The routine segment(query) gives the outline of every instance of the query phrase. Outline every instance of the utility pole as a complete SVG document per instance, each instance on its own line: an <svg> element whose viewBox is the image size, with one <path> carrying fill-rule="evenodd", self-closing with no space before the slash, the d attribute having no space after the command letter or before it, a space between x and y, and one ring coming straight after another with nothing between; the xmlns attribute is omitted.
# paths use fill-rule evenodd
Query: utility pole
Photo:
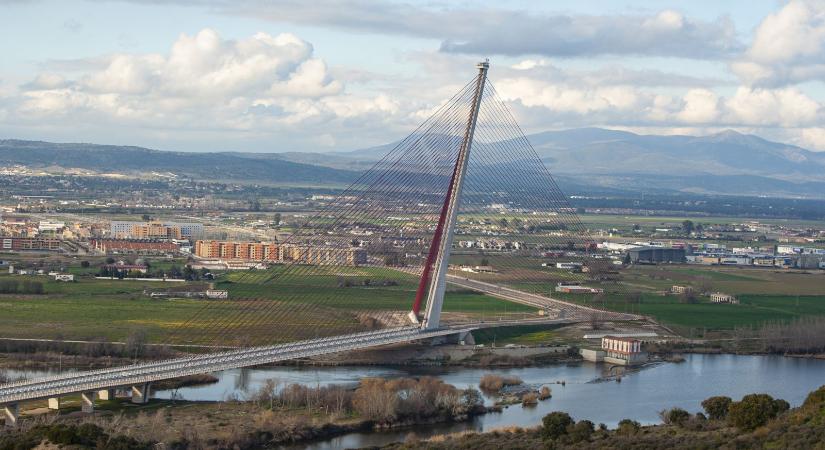
<svg viewBox="0 0 825 450"><path fill-rule="evenodd" d="M478 71L474 95L458 157L442 214L444 220L442 229L438 241L438 247L432 269L435 275L430 285L426 303L427 307L422 329L435 329L439 327L441 311L444 297L446 282L446 276L457 217L460 205L460 200L471 148L489 65L488 60L477 64Z"/></svg>

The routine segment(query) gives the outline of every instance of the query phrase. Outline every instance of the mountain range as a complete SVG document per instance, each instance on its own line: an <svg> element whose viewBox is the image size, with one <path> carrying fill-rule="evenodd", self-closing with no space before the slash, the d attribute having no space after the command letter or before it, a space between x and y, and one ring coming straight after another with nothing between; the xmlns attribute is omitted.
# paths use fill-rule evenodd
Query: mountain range
<svg viewBox="0 0 825 450"><path fill-rule="evenodd" d="M610 190L644 192L652 190L741 195L763 195L825 198L825 154L732 131L727 131L707 136L681 136L641 135L628 132L596 128L584 128L531 134L528 139L540 157L567 191ZM32 168L84 169L101 173L138 174L148 172L170 172L178 175L226 181L239 181L291 185L346 185L394 147L396 143L345 152L321 152L251 153L229 152L203 153L159 151L139 147L86 144L61 144L36 141L0 140L0 166L20 165Z"/></svg>

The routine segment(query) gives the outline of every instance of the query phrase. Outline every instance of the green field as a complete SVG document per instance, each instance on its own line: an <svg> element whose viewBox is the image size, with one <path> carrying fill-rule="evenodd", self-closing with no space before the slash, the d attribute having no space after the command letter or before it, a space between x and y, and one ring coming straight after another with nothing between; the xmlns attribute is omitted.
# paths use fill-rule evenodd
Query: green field
<svg viewBox="0 0 825 450"><path fill-rule="evenodd" d="M215 288L230 290L230 301L175 298L153 299L144 294L144 290L184 289L205 290L206 283L170 283L127 280L102 280L80 276L75 283L59 283L46 276L18 276L0 275L0 278L43 282L45 293L40 295L0 294L0 337L123 341L137 330L145 331L151 342L208 342L212 337L200 331L220 328L222 332L243 341L268 338L311 337L356 331L364 325L359 321L365 316L402 318L411 307L417 283L413 276L393 270L376 268L316 267L304 273L272 279L283 267L267 271L231 273L217 280ZM444 304L444 320L482 320L496 316L534 314L536 309L466 290L448 290ZM350 284L345 287L339 285L343 277Z"/></svg>
<svg viewBox="0 0 825 450"><path fill-rule="evenodd" d="M699 303L680 303L677 296L666 296L651 294L643 294L639 304L629 304L617 297L610 296L602 303L594 304L586 302L582 296L565 295L565 299L594 306L603 306L610 310L636 313L652 317L663 324L683 329L688 328L715 330L727 330L744 326L757 326L766 322L777 321L788 321L798 317L814 315L825 315L825 295L813 296L765 295L746 294L739 296L740 304L713 304L706 298L701 298Z"/></svg>
<svg viewBox="0 0 825 450"><path fill-rule="evenodd" d="M473 332L473 334L476 344L493 345L500 346L508 344L528 345L547 344L560 339L556 331L560 327L557 325L524 325L517 326L481 329Z"/></svg>

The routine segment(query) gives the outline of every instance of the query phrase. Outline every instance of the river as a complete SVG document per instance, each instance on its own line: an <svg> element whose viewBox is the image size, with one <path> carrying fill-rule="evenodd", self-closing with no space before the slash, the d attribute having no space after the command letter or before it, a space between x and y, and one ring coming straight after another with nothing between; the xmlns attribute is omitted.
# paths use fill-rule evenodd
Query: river
<svg viewBox="0 0 825 450"><path fill-rule="evenodd" d="M777 356L750 356L687 354L683 363L665 363L653 365L625 374L620 381L601 381L607 366L585 362L524 368L494 369L497 374L518 376L526 383L539 385L564 381L565 385L551 384L552 398L532 408L524 408L519 405L511 406L500 413L493 413L477 417L467 423L436 425L373 433L353 433L325 441L293 447L317 450L381 445L404 439L411 432L422 438L436 434L472 430L483 431L506 426L534 426L540 423L542 417L552 411L566 411L576 419L586 419L613 427L620 419L628 418L647 424L659 423L658 411L677 406L696 413L701 410L700 401L715 395L726 395L736 399L750 393L765 393L787 400L793 407L801 404L807 394L825 383L825 360L802 359ZM399 377L432 375L460 388L477 387L480 378L492 370L473 368L451 367L317 367L311 366L227 370L218 374L219 381L213 385L182 388L175 393L183 399L218 401L233 398L246 399L270 378L282 383L302 383L312 385L339 384L354 384L362 377ZM159 391L154 394L156 398L170 398L172 391Z"/></svg>

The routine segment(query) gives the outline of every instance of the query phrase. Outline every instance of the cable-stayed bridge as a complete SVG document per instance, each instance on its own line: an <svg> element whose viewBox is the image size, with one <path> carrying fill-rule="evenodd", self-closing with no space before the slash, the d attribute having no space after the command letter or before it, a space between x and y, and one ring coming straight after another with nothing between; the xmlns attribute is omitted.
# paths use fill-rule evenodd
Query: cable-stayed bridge
<svg viewBox="0 0 825 450"><path fill-rule="evenodd" d="M609 280L612 264L599 256L585 228L487 78L488 62L478 64L478 73L455 96L438 108L425 122L340 195L299 226L265 258L276 263L270 269L246 272L226 281L234 307L225 302L206 301L186 322L174 325L163 341L234 349L99 370L71 373L0 385L0 403L8 425L16 425L20 402L49 398L49 408L58 409L61 396L80 393L84 411L93 411L96 398L111 399L114 389L130 389L134 402L148 401L150 383L178 377L421 340L461 340L474 329L505 325L569 323L596 320L636 320L638 315L606 311L595 302L589 306L556 297L553 290L558 285L576 286L594 278L578 272L550 272L540 265L548 253L564 260L568 267L580 267ZM493 300L520 305L530 313L479 316L476 304ZM475 259L476 252L487 264L484 269L461 271L458 261ZM463 302L463 308L453 308L452 302Z"/></svg>

